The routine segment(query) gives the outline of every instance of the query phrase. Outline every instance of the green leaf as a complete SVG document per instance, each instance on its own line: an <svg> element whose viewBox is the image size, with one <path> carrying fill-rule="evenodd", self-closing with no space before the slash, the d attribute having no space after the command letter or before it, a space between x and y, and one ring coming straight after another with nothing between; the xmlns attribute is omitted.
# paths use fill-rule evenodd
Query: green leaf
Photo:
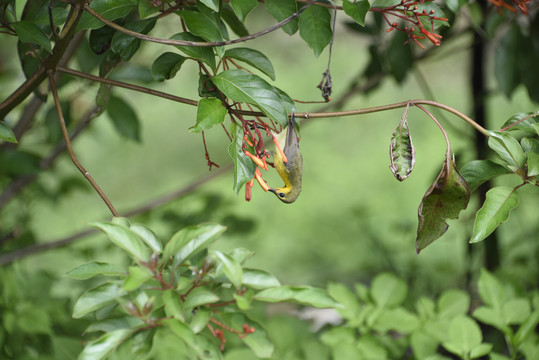
<svg viewBox="0 0 539 360"><path fill-rule="evenodd" d="M502 285L497 278L492 275L491 273L484 269L481 269L481 273L478 282L478 290L482 301L486 304L490 306L499 311L501 311L501 304L505 301L506 293Z"/></svg>
<svg viewBox="0 0 539 360"><path fill-rule="evenodd" d="M92 0L90 3L90 8L109 20L113 20L124 17L131 11L137 8L137 4L138 0ZM85 11L77 27L77 31L85 29L96 29L101 27L105 24Z"/></svg>
<svg viewBox="0 0 539 360"><path fill-rule="evenodd" d="M14 134L8 125L7 126L4 122L0 122L0 140L2 140L13 143L17 143L17 140Z"/></svg>
<svg viewBox="0 0 539 360"><path fill-rule="evenodd" d="M115 330L124 329L128 329L137 327L145 324L142 320L138 318L130 316L123 316L125 317L114 318L110 318L100 321L94 322L87 327L85 331L86 333L97 332L110 332Z"/></svg>
<svg viewBox="0 0 539 360"><path fill-rule="evenodd" d="M535 310L528 318L520 327L517 331L514 337L514 340L517 346L523 343L528 337L528 336L534 332L534 330L539 322L539 310Z"/></svg>
<svg viewBox="0 0 539 360"><path fill-rule="evenodd" d="M505 324L510 325L519 325L524 323L529 317L531 313L531 309L529 301L527 299L519 298L511 299L504 303L502 307L502 311L503 317Z"/></svg>
<svg viewBox="0 0 539 360"><path fill-rule="evenodd" d="M237 289L241 288L242 280L242 276L243 274L241 265L237 262L230 256L219 251L213 251L213 255L217 263L221 265L222 270L233 285Z"/></svg>
<svg viewBox="0 0 539 360"><path fill-rule="evenodd" d="M183 304L184 309L187 311L199 306L217 302L220 300L218 296L211 292L200 288L197 288L191 292L187 295L186 299Z"/></svg>
<svg viewBox="0 0 539 360"><path fill-rule="evenodd" d="M493 345L488 343L483 343L474 348L470 351L470 358L473 359L479 358L484 356L490 353L492 349Z"/></svg>
<svg viewBox="0 0 539 360"><path fill-rule="evenodd" d="M174 256L173 264L175 268L189 258L195 255L208 247L211 243L215 242L226 229L224 226L213 223L209 223L192 226L189 226L177 232L173 236L165 246L163 257L164 259L168 259L172 256Z"/></svg>
<svg viewBox="0 0 539 360"><path fill-rule="evenodd" d="M481 209L477 212L472 236L469 243L476 243L482 241L492 233L499 225L507 220L511 211L518 205L519 199L517 191L509 187L502 186L498 187L494 187L487 192L485 201Z"/></svg>
<svg viewBox="0 0 539 360"><path fill-rule="evenodd" d="M526 153L527 159L527 176L530 177L539 175L539 153L530 151Z"/></svg>
<svg viewBox="0 0 539 360"><path fill-rule="evenodd" d="M257 107L266 115L283 126L288 125L288 115L286 110L285 103L291 101L284 93L280 92L274 87L258 76L249 73L243 70L234 69L222 72L212 78L215 85L229 98L234 101L248 103Z"/></svg>
<svg viewBox="0 0 539 360"><path fill-rule="evenodd" d="M331 298L323 289L306 286L281 286L267 289L261 291L255 295L255 299L259 301L270 302L275 302L288 301L319 308L339 308L341 305Z"/></svg>
<svg viewBox="0 0 539 360"><path fill-rule="evenodd" d="M420 323L418 317L414 314L400 307L393 309L385 309L376 319L373 325L373 329L381 333L386 333L392 330L402 334L410 334L416 329L417 329Z"/></svg>
<svg viewBox="0 0 539 360"><path fill-rule="evenodd" d="M119 97L111 96L107 108L107 112L117 132L125 138L140 142L140 122L136 113L132 107L125 101Z"/></svg>
<svg viewBox="0 0 539 360"><path fill-rule="evenodd" d="M455 290L448 290L443 293L438 302L438 314L439 318L448 319L454 318L460 315L466 315L468 312L470 304L470 296L465 291L459 290L453 289Z"/></svg>
<svg viewBox="0 0 539 360"><path fill-rule="evenodd" d="M136 234L156 253L160 253L162 250L162 246L161 242L157 237L153 231L145 225L139 223L135 223L128 228Z"/></svg>
<svg viewBox="0 0 539 360"><path fill-rule="evenodd" d="M437 178L425 194L419 207L418 216L418 228L416 242L416 249L417 253L442 236L447 231L448 227L446 219L457 219L460 211L466 208L470 198L470 190L464 178L459 174L454 161L446 159L442 169Z"/></svg>
<svg viewBox="0 0 539 360"><path fill-rule="evenodd" d="M506 162L511 170L515 171L519 174L524 174L524 167L526 160L526 156L522 148L517 140L506 132L498 132L488 131L490 136L488 142L489 147L496 151L501 158Z"/></svg>
<svg viewBox="0 0 539 360"><path fill-rule="evenodd" d="M410 337L410 344L413 350L414 355L418 359L426 359L435 354L439 343L435 337L431 336L431 334L427 334L424 330L421 329L413 332Z"/></svg>
<svg viewBox="0 0 539 360"><path fill-rule="evenodd" d="M374 280L371 287L371 295L377 306L383 308L385 307L390 308L398 306L405 300L407 292L407 287L405 282L392 274L386 273L377 276Z"/></svg>
<svg viewBox="0 0 539 360"><path fill-rule="evenodd" d="M50 41L46 34L41 29L41 28L32 22L23 20L18 22L11 23L10 25L16 32L18 37L21 42L26 43L35 44L40 46L48 52L51 53L52 49Z"/></svg>
<svg viewBox="0 0 539 360"><path fill-rule="evenodd" d="M246 286L250 287L254 289L264 289L274 287L281 286L280 282L276 277L269 273L262 270L252 269L243 269L242 284Z"/></svg>
<svg viewBox="0 0 539 360"><path fill-rule="evenodd" d="M406 116L407 111L406 111L401 121L394 131L391 138L390 155L390 168L397 180L402 181L408 177L413 169L415 162L415 151L409 131Z"/></svg>
<svg viewBox="0 0 539 360"><path fill-rule="evenodd" d="M448 342L443 342L442 345L449 351L462 357L467 357L473 349L481 345L482 339L481 331L476 322L466 316L460 316L453 319L451 322L449 330L449 337Z"/></svg>
<svg viewBox="0 0 539 360"><path fill-rule="evenodd" d="M85 280L99 275L112 276L121 276L125 275L125 271L124 271L119 267L115 265L101 262L92 262L80 265L67 272L66 275L71 278L79 280Z"/></svg>
<svg viewBox="0 0 539 360"><path fill-rule="evenodd" d="M520 31L519 27L516 23L512 23L508 31L501 37L501 41L497 45L494 58L495 62L495 68L494 72L501 90L509 97L520 83L519 74L519 48Z"/></svg>
<svg viewBox="0 0 539 360"><path fill-rule="evenodd" d="M331 15L329 9L319 5L312 5L300 14L299 19L299 25L300 35L305 42L312 48L316 57L318 57L325 47L330 43L332 35L331 24Z"/></svg>
<svg viewBox="0 0 539 360"><path fill-rule="evenodd" d="M250 35L244 23L237 16L231 7L229 3L223 3L220 14L222 20L226 22L226 23L234 33L240 37L244 37Z"/></svg>
<svg viewBox="0 0 539 360"><path fill-rule="evenodd" d="M297 4L295 0L266 0L265 3L266 9L270 15L280 22L289 17L297 11ZM298 25L299 21L297 17L285 25L281 28L284 32L290 35L295 34L298 30Z"/></svg>
<svg viewBox="0 0 539 360"><path fill-rule="evenodd" d="M187 10L177 12L184 20L186 25L190 32L210 42L216 42L223 41L228 38L228 34L225 32L226 28L221 27L220 17L210 16L205 13Z"/></svg>
<svg viewBox="0 0 539 360"><path fill-rule="evenodd" d="M539 111L534 113L519 113L514 115L503 124L501 128L503 129L508 128L505 131L519 130L529 134L536 135L536 131L535 127L538 123L537 118L539 115ZM528 119L521 120L525 118Z"/></svg>
<svg viewBox="0 0 539 360"><path fill-rule="evenodd" d="M209 129L215 125L221 124L223 123L228 112L227 109L219 99L211 97L213 98L201 98L198 103L197 110L197 115L196 124L189 129L190 132L199 133L204 130Z"/></svg>
<svg viewBox="0 0 539 360"><path fill-rule="evenodd" d="M483 183L489 180L498 176L511 173L507 168L490 160L473 160L462 167L460 173L466 180L470 188L472 192Z"/></svg>
<svg viewBox="0 0 539 360"><path fill-rule="evenodd" d="M230 157L232 158L234 170L234 181L233 188L236 194L237 195L245 183L249 182L253 177L255 173L257 165L243 152L243 132L241 126L237 126L236 124L232 124L231 129L234 137L233 142L229 145L228 150Z"/></svg>
<svg viewBox="0 0 539 360"><path fill-rule="evenodd" d="M177 336L189 346L192 347L196 347L195 333L190 329L187 325L181 321L176 319L166 319L159 322L168 328Z"/></svg>
<svg viewBox="0 0 539 360"><path fill-rule="evenodd" d="M111 49L114 53L118 54L123 61L129 61L139 48L142 40L131 36L121 32L117 32L112 36ZM130 30L138 33L145 34L152 30L156 23L157 17L140 20L136 20L125 25L124 27Z"/></svg>
<svg viewBox="0 0 539 360"><path fill-rule="evenodd" d="M107 332L98 338L87 343L86 345L78 357L78 360L95 360L104 359L125 340L129 337L131 330L127 329L120 329L111 332Z"/></svg>
<svg viewBox="0 0 539 360"><path fill-rule="evenodd" d="M123 249L136 259L140 261L148 262L150 257L147 247L144 244L135 233L119 225L111 223L102 222L100 223L92 223L91 225L105 232L110 240L115 244Z"/></svg>
<svg viewBox="0 0 539 360"><path fill-rule="evenodd" d="M197 334L204 330L207 326L207 325L210 320L212 314L211 310L210 310L206 308L198 308L191 321L189 325L192 330L195 334Z"/></svg>
<svg viewBox="0 0 539 360"><path fill-rule="evenodd" d="M338 302L344 306L337 310L340 315L347 320L350 326L356 326L360 325L359 314L361 310L361 306L356 296L348 287L343 284L339 283L329 283L327 287L328 292L330 296L334 298Z"/></svg>
<svg viewBox="0 0 539 360"><path fill-rule="evenodd" d="M212 10L216 12L219 12L219 0L198 0Z"/></svg>
<svg viewBox="0 0 539 360"><path fill-rule="evenodd" d="M274 346L263 326L247 317L241 313L232 313L230 314L222 313L222 320L226 323L231 325L235 329L242 329L244 324L247 324L250 328L254 328L254 332L242 338L243 343L249 347L257 358L271 358L274 350Z"/></svg>
<svg viewBox="0 0 539 360"><path fill-rule="evenodd" d="M532 152L539 153L539 140L535 138L534 138L525 137L521 139L521 143L522 147L525 152ZM539 125L538 127L538 134L539 132Z"/></svg>
<svg viewBox="0 0 539 360"><path fill-rule="evenodd" d="M225 51L224 57L232 58L246 63L254 67L270 77L273 80L275 80L275 76L274 69L270 61L264 54L259 51L252 49L239 47L235 48L229 49Z"/></svg>
<svg viewBox="0 0 539 360"><path fill-rule="evenodd" d="M258 5L258 1L256 0L231 0L230 2L231 6L235 13L242 22L244 22L247 15Z"/></svg>
<svg viewBox="0 0 539 360"><path fill-rule="evenodd" d="M106 283L95 288L85 291L79 298L74 306L72 317L78 319L89 313L95 311L115 302L116 298L122 295L120 291L120 287L116 284Z"/></svg>
<svg viewBox="0 0 539 360"><path fill-rule="evenodd" d="M182 321L186 320L184 318L183 307L178 293L171 289L169 289L165 291L164 290L162 298L163 300L165 313L167 317L171 317Z"/></svg>
<svg viewBox="0 0 539 360"><path fill-rule="evenodd" d="M146 269L141 267L135 266L129 266L129 273L122 286L122 290L127 292L132 291L137 289L147 281L152 278L152 274Z"/></svg>
<svg viewBox="0 0 539 360"><path fill-rule="evenodd" d="M210 66L212 70L216 69L215 55L211 47L187 46L174 46L190 57L203 62ZM203 42L205 40L188 32L184 32L173 35L170 39L177 40L189 41L194 42Z"/></svg>
<svg viewBox="0 0 539 360"><path fill-rule="evenodd" d="M141 19L145 18L159 11L159 6L154 6L153 2L152 1L144 0L138 0L138 8L139 14Z"/></svg>
<svg viewBox="0 0 539 360"><path fill-rule="evenodd" d="M181 67L187 58L178 54L167 52L162 54L153 62L151 70L152 76L156 81L162 81L174 78L174 77Z"/></svg>
<svg viewBox="0 0 539 360"><path fill-rule="evenodd" d="M343 0L343 6L344 12L352 18L355 22L361 26L365 26L365 18L370 8L369 0L360 0L353 3L348 0Z"/></svg>
<svg viewBox="0 0 539 360"><path fill-rule="evenodd" d="M406 76L411 69L413 69L414 57L411 46L405 42L410 41L406 32L396 31L387 50L387 59L389 63L391 75L393 76L398 83L402 83L406 78Z"/></svg>

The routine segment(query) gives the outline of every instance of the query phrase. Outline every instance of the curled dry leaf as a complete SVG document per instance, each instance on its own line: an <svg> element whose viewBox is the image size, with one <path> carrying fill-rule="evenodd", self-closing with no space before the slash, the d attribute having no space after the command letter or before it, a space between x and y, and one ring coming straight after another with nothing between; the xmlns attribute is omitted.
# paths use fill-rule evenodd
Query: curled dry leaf
<svg viewBox="0 0 539 360"><path fill-rule="evenodd" d="M416 249L417 253L442 236L447 231L448 227L445 219L457 219L460 211L466 209L468 203L470 198L470 189L466 181L458 172L454 160L451 160L446 156L443 167L437 178L427 191L424 196L418 210L418 228L416 242Z"/></svg>
<svg viewBox="0 0 539 360"><path fill-rule="evenodd" d="M397 180L402 181L408 177L413 169L415 162L415 151L409 131L406 116L407 112L406 110L401 121L392 134L390 148L390 168Z"/></svg>

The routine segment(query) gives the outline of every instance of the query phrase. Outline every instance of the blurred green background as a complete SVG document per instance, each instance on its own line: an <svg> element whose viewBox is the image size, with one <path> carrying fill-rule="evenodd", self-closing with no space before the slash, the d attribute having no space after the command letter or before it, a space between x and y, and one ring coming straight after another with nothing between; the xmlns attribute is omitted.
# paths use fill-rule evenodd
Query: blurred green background
<svg viewBox="0 0 539 360"><path fill-rule="evenodd" d="M244 247L257 253L248 264L275 274L283 283L323 286L331 280L350 284L358 281L367 282L380 272L391 271L404 278L415 293L435 295L445 288L464 285L466 272L481 267L483 244L473 245L474 255L470 256L468 241L473 225L473 211L477 206L475 199L457 221L451 221L449 232L417 256L414 243L417 225L417 209L423 195L440 171L445 151L445 141L437 126L418 109L412 108L407 116L417 155L416 167L410 178L400 184L390 172L388 151L391 134L401 117L403 109L351 117L319 119L305 122L301 130L301 147L304 160L303 191L297 202L287 206L255 185L252 202L246 202L242 193L237 197L232 189L233 173L229 172L212 180L193 192L147 214L134 217L132 222L144 222L166 240L177 230L187 225L214 220L229 227L215 247L223 250ZM73 145L78 156L121 214L185 186L208 174L201 136L187 131L195 122L197 108L122 89L114 89L114 93L127 101L137 110L142 127L142 142L135 143L118 136L106 114L94 120L89 129ZM248 44L269 56L276 70L276 85L297 100L322 100L317 87L327 64L327 50L317 59L298 35L291 37L275 31ZM29 225L42 243L56 240L88 228L90 222L109 218L108 210L98 196L85 184L86 191L74 191L60 198L35 200L27 208L32 220ZM83 289L83 285L60 277L73 267L87 261L104 261L119 263L127 261L103 236L95 235L76 241L72 246L48 251L24 259L14 264L16 271L46 274L58 279L45 295L74 300ZM469 60L471 37L441 45L438 54L420 63L419 70L438 101L467 114L471 112ZM529 224L535 222L536 196L531 196L533 189L523 187L520 206L500 229L503 260L514 265L506 271L518 272L520 267L537 266L534 260L535 245L522 240L538 234L529 232ZM368 62L367 43L339 23L336 34L331 69L333 77L333 100L345 93L351 79L361 72ZM428 97L413 71L401 85L387 76L380 86L366 95L359 94L346 103L343 109L350 110ZM510 100L500 93L490 94L487 104L488 128L496 129L515 113L537 109L529 100L525 89L520 88ZM459 168L476 155L470 152L473 130L459 118L433 110L449 132L450 140ZM195 62L187 62L176 77L157 88L162 91L193 99L197 99L198 71ZM227 150L229 141L222 129L216 128L205 133L211 160L225 167L230 161ZM57 172L45 172L38 176L43 187L52 189L59 186L58 175L82 177L64 154L54 167ZM165 49L162 45L144 44L133 62L149 66ZM270 24L261 8L247 18L247 28L260 30ZM38 153L45 150L36 145L47 134L36 132L22 140L20 146ZM297 112L317 112L321 104L297 104ZM6 97L23 79L10 77L11 84L0 91ZM264 176L271 186L282 185L272 169ZM93 102L97 86L79 95L89 103ZM2 55L8 67L19 69L15 56ZM169 36L178 31L161 29L154 36ZM87 88L89 83L79 80L69 86Z"/></svg>

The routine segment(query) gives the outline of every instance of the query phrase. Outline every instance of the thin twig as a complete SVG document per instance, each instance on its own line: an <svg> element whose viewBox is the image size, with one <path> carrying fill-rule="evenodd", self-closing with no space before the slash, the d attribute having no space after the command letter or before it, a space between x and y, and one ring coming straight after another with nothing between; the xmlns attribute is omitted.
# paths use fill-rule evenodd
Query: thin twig
<svg viewBox="0 0 539 360"><path fill-rule="evenodd" d="M54 78L54 73L51 69L48 72L49 81L52 94L55 104L58 115L61 128L68 152L73 162L78 169L83 175L90 183L103 200L107 206L114 216L120 216L110 201L98 185L90 174L81 164L78 160L73 150L63 115L60 102L58 95Z"/></svg>
<svg viewBox="0 0 539 360"><path fill-rule="evenodd" d="M132 31L121 26L107 19L92 9L89 5L85 5L85 10L90 14L106 25L118 31L142 40L168 45L180 46L205 47L224 46L243 42L254 39L274 31L282 27L300 15L304 11L311 6L315 4L316 1L310 1L295 13L282 21L271 27L250 35L232 40L212 42L199 42L180 40L158 38Z"/></svg>

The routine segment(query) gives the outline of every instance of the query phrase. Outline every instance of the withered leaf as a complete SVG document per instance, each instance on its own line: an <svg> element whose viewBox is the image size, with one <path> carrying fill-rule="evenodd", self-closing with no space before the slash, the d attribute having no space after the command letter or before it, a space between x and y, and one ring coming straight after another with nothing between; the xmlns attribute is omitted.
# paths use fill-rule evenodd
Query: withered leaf
<svg viewBox="0 0 539 360"><path fill-rule="evenodd" d="M418 214L418 228L416 242L416 249L417 253L442 236L447 231L448 227L445 219L457 219L460 211L466 209L468 203L470 198L470 189L466 181L458 172L454 160L447 159L447 154L443 167L437 178L425 194L419 207Z"/></svg>
<svg viewBox="0 0 539 360"><path fill-rule="evenodd" d="M415 162L415 151L409 131L405 112L403 119L395 129L391 137L390 152L390 168L397 180L402 181L408 177L413 169Z"/></svg>

